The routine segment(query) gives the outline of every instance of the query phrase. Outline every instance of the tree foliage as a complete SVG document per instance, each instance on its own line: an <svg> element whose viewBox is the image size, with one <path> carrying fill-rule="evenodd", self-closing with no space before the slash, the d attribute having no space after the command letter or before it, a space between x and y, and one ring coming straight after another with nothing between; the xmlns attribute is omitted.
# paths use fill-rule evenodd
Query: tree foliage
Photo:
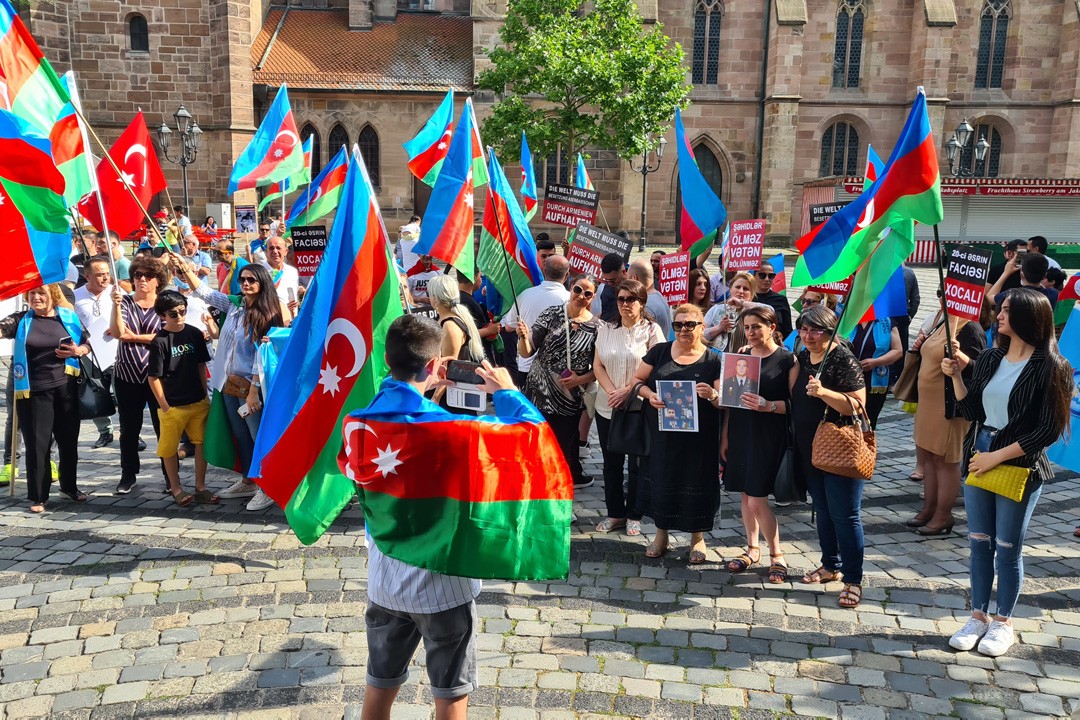
<svg viewBox="0 0 1080 720"><path fill-rule="evenodd" d="M624 160L643 153L669 126L676 107L685 107L689 91L681 46L668 39L659 23L646 30L634 0L595 0L592 11L581 12L586 0L510 0L506 20L500 32L502 45L489 53L493 66L479 75L478 86L498 94L492 114L483 124L483 136L504 158L517 157L521 134L524 130L535 155L546 158L556 153L560 145L570 160L585 147L613 149Z"/></svg>

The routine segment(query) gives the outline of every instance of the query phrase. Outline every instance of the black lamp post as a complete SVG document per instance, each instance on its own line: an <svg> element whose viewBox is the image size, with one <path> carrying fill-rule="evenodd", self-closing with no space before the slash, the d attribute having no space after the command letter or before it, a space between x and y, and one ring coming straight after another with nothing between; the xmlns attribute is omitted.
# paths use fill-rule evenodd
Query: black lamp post
<svg viewBox="0 0 1080 720"><path fill-rule="evenodd" d="M649 164L649 150L644 151L640 168L635 168L633 160L630 161L632 171L642 175L642 200L639 251L644 251L646 244L646 229L647 209L646 205L647 189L647 176L659 169L667 142L665 138L661 137L652 152L655 159L655 164Z"/></svg>
<svg viewBox="0 0 1080 720"><path fill-rule="evenodd" d="M967 177L980 176L982 171L982 165L990 144L982 135L974 146L976 165L974 170L963 167L963 152L975 131L965 118L955 130L952 137L947 141L946 146L950 172L954 177Z"/></svg>
<svg viewBox="0 0 1080 720"><path fill-rule="evenodd" d="M180 154L175 158L169 155L169 148L173 132L163 120L158 130L159 144L163 154L168 161L181 166L183 182L184 212L190 214L189 193L187 167L195 162L201 138L203 132L182 103L173 115L180 141Z"/></svg>

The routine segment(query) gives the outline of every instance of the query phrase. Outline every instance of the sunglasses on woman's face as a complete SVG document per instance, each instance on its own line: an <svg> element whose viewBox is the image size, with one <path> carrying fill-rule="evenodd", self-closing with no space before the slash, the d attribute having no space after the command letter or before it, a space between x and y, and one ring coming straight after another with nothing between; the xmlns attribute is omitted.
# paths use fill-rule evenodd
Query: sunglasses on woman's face
<svg viewBox="0 0 1080 720"><path fill-rule="evenodd" d="M242 276L238 279L240 284L258 284L259 281L255 278L250 276Z"/></svg>
<svg viewBox="0 0 1080 720"><path fill-rule="evenodd" d="M805 327L803 327L798 330L799 334L804 335L808 337L819 337L823 335L826 331L822 329Z"/></svg>
<svg viewBox="0 0 1080 720"><path fill-rule="evenodd" d="M803 307L810 307L820 303L820 300L812 299L803 299Z"/></svg>
<svg viewBox="0 0 1080 720"><path fill-rule="evenodd" d="M185 311L172 310L164 312L164 316L170 318L174 319L179 319L186 316L186 308Z"/></svg>
<svg viewBox="0 0 1080 720"><path fill-rule="evenodd" d="M585 299L590 299L594 297L594 292L586 290L583 287L574 285L573 292L576 294L582 295Z"/></svg>
<svg viewBox="0 0 1080 720"><path fill-rule="evenodd" d="M149 273L145 273L140 271L132 272L132 277L137 280L141 279L146 280L154 279L155 275Z"/></svg>
<svg viewBox="0 0 1080 720"><path fill-rule="evenodd" d="M677 332L688 331L692 331L704 323L698 321L677 321L672 323L672 328Z"/></svg>
<svg viewBox="0 0 1080 720"><path fill-rule="evenodd" d="M617 296L617 302L621 304L632 304L638 301L638 298L633 296Z"/></svg>

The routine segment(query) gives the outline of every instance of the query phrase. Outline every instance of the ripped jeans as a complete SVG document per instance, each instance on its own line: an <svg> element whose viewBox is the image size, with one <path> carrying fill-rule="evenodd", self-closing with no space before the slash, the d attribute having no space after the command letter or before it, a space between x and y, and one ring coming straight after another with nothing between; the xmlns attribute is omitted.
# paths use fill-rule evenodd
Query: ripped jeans
<svg viewBox="0 0 1080 720"><path fill-rule="evenodd" d="M1035 475L1028 484L1021 502L965 484L964 489L971 551L970 564L971 608L987 614L996 570L998 584L996 614L1005 618L1011 618L1020 593L1023 580L1023 543L1034 508L1042 491L1042 483ZM981 452L988 452L994 431L981 428L976 440L975 449Z"/></svg>

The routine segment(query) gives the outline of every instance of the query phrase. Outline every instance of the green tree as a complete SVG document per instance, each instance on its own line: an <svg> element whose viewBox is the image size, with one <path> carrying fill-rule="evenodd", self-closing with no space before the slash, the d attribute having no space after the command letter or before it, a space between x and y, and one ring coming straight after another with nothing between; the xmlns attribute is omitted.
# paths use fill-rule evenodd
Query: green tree
<svg viewBox="0 0 1080 720"><path fill-rule="evenodd" d="M560 146L570 160L585 147L612 149L625 160L650 149L654 136L662 134L669 126L676 107L685 107L689 91L681 46L668 39L659 23L646 30L633 0L595 0L592 11L582 12L586 0L510 0L506 20L500 32L502 45L488 53L493 65L478 77L479 88L496 92L497 99L490 117L483 124L483 137L505 158L517 157L522 130L526 133L533 153L542 158L553 155Z"/></svg>

